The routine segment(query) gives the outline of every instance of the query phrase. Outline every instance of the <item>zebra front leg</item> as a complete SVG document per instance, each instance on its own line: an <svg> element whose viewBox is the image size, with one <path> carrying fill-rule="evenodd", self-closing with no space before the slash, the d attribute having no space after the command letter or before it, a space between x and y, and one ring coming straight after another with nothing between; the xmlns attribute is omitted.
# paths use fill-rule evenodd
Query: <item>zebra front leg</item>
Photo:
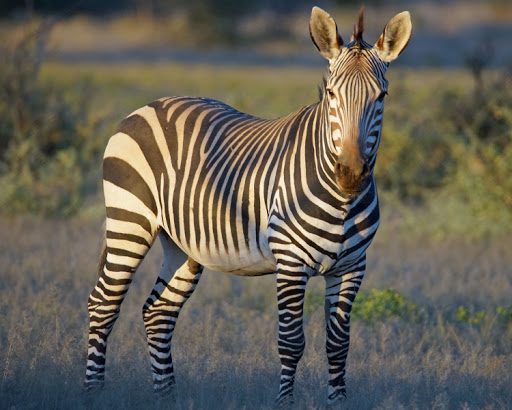
<svg viewBox="0 0 512 410"><path fill-rule="evenodd" d="M152 244L154 235L145 229L145 225L151 230L149 222L139 215L132 214L126 211L113 208L107 208L106 238L105 247L100 264L100 276L88 299L89 327L85 388L89 391L103 386L106 360L107 340L110 333L119 314L121 304L127 292L134 273Z"/></svg>
<svg viewBox="0 0 512 410"><path fill-rule="evenodd" d="M279 405L284 405L293 403L293 389L297 365L303 354L305 346L305 341L303 329L303 311L304 297L308 276L302 273L278 271L276 280L277 280L278 320L279 321L278 342L278 348L281 364L280 383L279 392L275 402Z"/></svg>
<svg viewBox="0 0 512 410"><path fill-rule="evenodd" d="M326 285L326 349L329 367L330 379L328 385L328 404L331 404L340 399L346 398L345 369L349 347L350 331L350 314L352 306L365 272L365 261L364 257L350 273L337 274L325 277Z"/></svg>
<svg viewBox="0 0 512 410"><path fill-rule="evenodd" d="M203 268L200 264L189 258L175 273L170 282L166 277L169 273L168 257L170 253L165 250L170 248L164 245L165 259L161 272L152 291L143 308L143 316L148 342L153 378L154 392L162 396L170 393L175 383L174 372L171 351L171 342L175 326L181 309L193 292L200 278Z"/></svg>

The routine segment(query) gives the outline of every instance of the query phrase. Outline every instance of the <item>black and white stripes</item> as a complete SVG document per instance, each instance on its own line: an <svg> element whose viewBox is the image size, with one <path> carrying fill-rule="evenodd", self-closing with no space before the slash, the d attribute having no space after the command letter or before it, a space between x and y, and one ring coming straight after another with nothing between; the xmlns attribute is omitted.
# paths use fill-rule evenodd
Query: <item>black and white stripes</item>
<svg viewBox="0 0 512 410"><path fill-rule="evenodd" d="M383 45L372 47L360 39L343 46L331 16L316 7L312 15L311 33L315 43L330 62L330 73L320 101L281 118L264 120L239 112L223 103L205 98L173 97L160 99L134 112L124 120L106 147L103 168L103 179L107 218L105 248L98 281L89 298L90 325L86 385L90 389L103 385L107 340L135 271L158 235L164 250L164 263L154 287L142 310L149 346L155 392L170 392L175 383L171 350L172 335L181 309L196 287L204 268L246 276L276 273L279 329L278 345L281 362L281 374L278 403L291 401L296 370L305 346L302 318L305 289L310 276L323 275L326 281L326 346L329 365L328 401L332 402L345 395L345 366L349 343L349 322L351 307L365 273L365 253L379 225L379 210L373 172L382 123L383 97L388 86L384 76L389 60L382 60ZM169 270L174 247L180 248L189 258L173 275ZM391 39L386 36L388 56L394 52ZM337 34L338 39L323 38Z"/></svg>

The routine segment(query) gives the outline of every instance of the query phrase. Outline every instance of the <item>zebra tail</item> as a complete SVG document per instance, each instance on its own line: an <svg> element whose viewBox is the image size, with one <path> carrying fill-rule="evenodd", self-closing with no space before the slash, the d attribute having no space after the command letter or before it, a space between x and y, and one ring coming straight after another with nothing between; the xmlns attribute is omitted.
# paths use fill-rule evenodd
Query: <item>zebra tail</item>
<svg viewBox="0 0 512 410"><path fill-rule="evenodd" d="M106 233L106 224L104 221L103 225L103 229L104 233L101 245L101 255L97 266L98 276L101 276L102 273L106 262L107 254Z"/></svg>

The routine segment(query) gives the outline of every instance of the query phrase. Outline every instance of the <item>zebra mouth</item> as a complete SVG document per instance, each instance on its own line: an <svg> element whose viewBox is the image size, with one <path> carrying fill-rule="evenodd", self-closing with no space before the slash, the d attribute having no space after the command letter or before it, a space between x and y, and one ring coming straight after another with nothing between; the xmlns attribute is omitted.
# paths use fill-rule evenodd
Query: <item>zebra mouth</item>
<svg viewBox="0 0 512 410"><path fill-rule="evenodd" d="M370 180L369 176L370 172L366 168L361 174L357 175L350 169L338 163L336 167L336 181L343 195L352 198L358 196L367 186Z"/></svg>
<svg viewBox="0 0 512 410"><path fill-rule="evenodd" d="M352 188L345 188L340 186L342 192L344 196L350 198L348 199L352 199L356 197L362 193L364 189L365 188L356 188L358 189Z"/></svg>

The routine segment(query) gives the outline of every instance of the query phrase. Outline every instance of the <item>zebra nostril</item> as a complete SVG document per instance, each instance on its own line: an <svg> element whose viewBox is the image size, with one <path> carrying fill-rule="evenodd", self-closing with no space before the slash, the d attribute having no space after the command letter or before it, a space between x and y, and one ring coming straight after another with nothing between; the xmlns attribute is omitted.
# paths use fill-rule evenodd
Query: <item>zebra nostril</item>
<svg viewBox="0 0 512 410"><path fill-rule="evenodd" d="M370 171L369 167L367 162L365 161L363 165L362 176L363 177L367 177L369 175Z"/></svg>
<svg viewBox="0 0 512 410"><path fill-rule="evenodd" d="M353 172L354 176L360 179L364 179L367 174L368 168L366 161L360 161L358 165L353 168Z"/></svg>

